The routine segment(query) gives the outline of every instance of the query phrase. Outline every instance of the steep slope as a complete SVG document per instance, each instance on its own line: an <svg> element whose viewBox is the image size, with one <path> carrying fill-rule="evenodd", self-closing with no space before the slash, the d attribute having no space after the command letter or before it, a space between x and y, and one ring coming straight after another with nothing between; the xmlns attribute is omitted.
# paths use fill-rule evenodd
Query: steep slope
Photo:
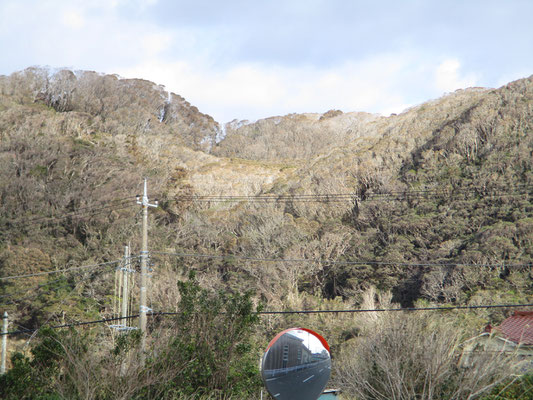
<svg viewBox="0 0 533 400"><path fill-rule="evenodd" d="M162 87L150 82L138 79L121 79L114 75L104 75L93 72L64 70L52 71L41 68L29 68L8 77L0 77L0 93L21 104L41 103L59 112L78 112L88 116L89 126L83 127L87 133L96 132L110 133L114 135L144 135L149 136L166 135L194 149L208 150L214 142L218 125L211 117L201 113L178 95L168 92Z"/></svg>
<svg viewBox="0 0 533 400"><path fill-rule="evenodd" d="M0 80L0 233L0 275L43 271L86 262L108 261L120 257L123 244L131 240L137 250L139 222L133 196L138 193L143 175L149 178L151 195L159 197L161 207L152 211L151 248L156 251L190 255L179 257L153 254L156 267L153 301L155 309L171 309L176 302L175 281L190 268L198 271L204 286L229 290L253 289L271 308L319 306L352 306L360 303L363 291L370 285L393 292L394 300L410 306L419 300L473 304L499 298L503 301L526 301L532 297L528 268L533 256L533 210L531 200L533 145L533 78L523 79L498 89L471 89L457 92L387 118L363 113L337 113L294 115L266 119L253 124L226 126L226 137L217 146L210 146L221 132L217 123L178 97L149 82L83 72L60 71L54 74L33 68ZM3 303L18 320L33 326L66 308L71 319L109 313L111 286L108 274L88 272L84 275L67 275L55 295L43 289L27 300ZM197 201L180 195L273 195L330 194L332 200L308 201L285 199L275 202L231 201ZM31 280L0 282L0 296L11 299L37 284L57 285L52 278L38 277ZM349 193L353 196L335 202L338 193ZM294 260L281 263L260 260L279 258ZM77 293L63 301L62 294ZM490 266L467 267L460 263Z"/></svg>
<svg viewBox="0 0 533 400"><path fill-rule="evenodd" d="M379 116L361 112L344 114L340 111L332 110L322 114L292 114L264 119L251 123L247 121L233 121L224 126L224 138L213 149L213 153L220 156L262 160L285 160L308 159L337 147L344 146L367 132L366 127L372 122L379 119Z"/></svg>

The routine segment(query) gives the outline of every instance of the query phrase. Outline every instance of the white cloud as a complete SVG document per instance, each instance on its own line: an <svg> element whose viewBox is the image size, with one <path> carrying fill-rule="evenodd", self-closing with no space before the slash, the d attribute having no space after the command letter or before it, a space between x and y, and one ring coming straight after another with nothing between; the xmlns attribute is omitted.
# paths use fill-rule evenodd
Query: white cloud
<svg viewBox="0 0 533 400"><path fill-rule="evenodd" d="M122 76L133 78L140 77L165 85L167 89L185 97L189 101L199 107L201 111L222 119L238 117L238 112L231 117L222 110L231 110L235 112L240 109L250 111L255 110L268 109L281 98L285 93L283 77L278 74L258 66L247 64L240 64L227 70L208 69L182 61L169 63L153 60L132 68L122 69L117 72Z"/></svg>
<svg viewBox="0 0 533 400"><path fill-rule="evenodd" d="M475 86L478 80L475 74L470 74L462 77L460 73L461 63L456 59L448 59L439 64L435 72L434 84L437 89L446 92L451 92L461 88L465 88Z"/></svg>
<svg viewBox="0 0 533 400"><path fill-rule="evenodd" d="M214 26L187 24L158 26L154 20L143 18L143 10L156 4L158 0L132 0L140 12L126 0L72 0L67 4L60 0L31 3L9 0L0 0L0 39L11 57L0 60L1 73L10 73L7 68L24 68L31 65L70 66L76 69L88 69L135 78L143 78L166 86L221 122L233 119L255 119L295 112L324 112L330 109L387 113L400 112L408 106L441 96L445 92L474 85L479 81L478 76L466 70L458 58L443 59L405 43L400 50L390 50L360 58L349 52L343 52L337 64L315 63L301 64L274 57L241 56L238 60L233 46L238 47L240 38L232 35L243 31ZM40 27L37 34L27 27ZM135 17L126 14L133 9Z"/></svg>
<svg viewBox="0 0 533 400"><path fill-rule="evenodd" d="M496 82L496 87L499 87L507 84L511 82L519 79L526 78L532 75L533 71L532 69L526 70L528 69L519 69L519 70L511 72L512 73L507 73L499 77Z"/></svg>
<svg viewBox="0 0 533 400"><path fill-rule="evenodd" d="M172 42L172 37L169 33L163 32L152 32L154 33L149 33L142 37L141 38L141 46L145 56L154 56L168 49Z"/></svg>
<svg viewBox="0 0 533 400"><path fill-rule="evenodd" d="M126 0L94 0L88 1L72 0L66 5L62 0L50 0L31 4L7 0L5 4L0 0L0 45L5 46L11 57L0 59L0 73L10 73L17 69L22 69L32 65L49 65L53 67L71 66L76 69L86 69L112 73L115 65L136 65L144 59L150 59L159 55L170 48L173 42L174 33L141 19L128 18L121 14L120 4ZM154 0L138 0L140 6L155 4ZM38 27L39 31L32 30L31 27Z"/></svg>
<svg viewBox="0 0 533 400"><path fill-rule="evenodd" d="M62 21L67 27L75 29L80 29L84 27L85 23L85 18L78 12L73 10L69 10L62 13Z"/></svg>
<svg viewBox="0 0 533 400"><path fill-rule="evenodd" d="M349 111L366 111L387 113L400 112L410 104L400 93L397 83L409 66L409 60L404 54L381 56L356 63L346 63L337 67L322 69L313 67L293 68L259 64L241 63L225 70L210 69L184 61L168 63L154 59L131 68L122 69L117 72L122 76L131 78L140 77L165 85L167 89L183 96L202 111L211 115L219 122L226 122L235 118L253 120L270 116L298 112L324 112L333 108Z"/></svg>

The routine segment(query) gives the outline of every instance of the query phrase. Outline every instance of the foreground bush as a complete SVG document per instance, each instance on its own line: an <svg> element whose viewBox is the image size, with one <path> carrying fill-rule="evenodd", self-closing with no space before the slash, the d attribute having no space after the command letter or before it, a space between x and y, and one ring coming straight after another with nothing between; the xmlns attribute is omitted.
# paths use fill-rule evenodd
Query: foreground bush
<svg viewBox="0 0 533 400"><path fill-rule="evenodd" d="M260 384L256 348L251 340L254 326L259 321L249 295L213 293L201 288L191 275L191 281L179 283L181 298L177 315L152 319L150 351L143 362L138 350L140 335L136 332L116 338L114 344L102 334L72 330L58 331L47 328L41 329L28 355L17 353L12 357L12 368L0 378L0 399L103 399L245 399L257 394Z"/></svg>
<svg viewBox="0 0 533 400"><path fill-rule="evenodd" d="M448 321L443 317L438 317L433 313L414 313L399 312L378 317L371 326L367 327L365 334L346 347L335 361L336 371L336 384L343 388L347 397L362 400L394 399L399 400L418 399L422 400L441 399L476 399L488 393L495 387L509 380L517 372L518 362L511 357L506 357L500 353L481 353L470 359L473 363L467 368L460 365L462 329Z"/></svg>

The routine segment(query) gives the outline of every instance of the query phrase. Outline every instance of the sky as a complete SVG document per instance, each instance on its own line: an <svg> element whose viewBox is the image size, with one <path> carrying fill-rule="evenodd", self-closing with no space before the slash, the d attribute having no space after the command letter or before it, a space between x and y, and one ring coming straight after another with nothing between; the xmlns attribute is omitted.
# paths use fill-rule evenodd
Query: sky
<svg viewBox="0 0 533 400"><path fill-rule="evenodd" d="M476 86L496 87L533 74L533 0L162 0L0 0L0 75L7 75L31 66L44 66L116 74L125 78L143 78L164 86L222 123L234 120L252 120L297 112L363 111L388 115L459 89Z"/></svg>

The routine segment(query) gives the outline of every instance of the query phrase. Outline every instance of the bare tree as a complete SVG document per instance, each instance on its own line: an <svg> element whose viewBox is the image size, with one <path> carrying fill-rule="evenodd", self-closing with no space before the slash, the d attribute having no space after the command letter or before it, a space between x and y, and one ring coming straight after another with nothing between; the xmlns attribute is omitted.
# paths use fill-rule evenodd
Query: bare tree
<svg viewBox="0 0 533 400"><path fill-rule="evenodd" d="M345 393L358 399L394 399L398 400L417 399L475 399L512 376L518 364L516 359L500 353L480 353L475 355L469 368L459 366L460 346L461 338L464 332L444 317L437 317L434 313L412 314L404 312L396 312L393 314L381 315L373 321L366 321L373 325L366 331L366 335L345 346L336 360L336 384L343 388Z"/></svg>
<svg viewBox="0 0 533 400"><path fill-rule="evenodd" d="M88 338L87 334L72 330L67 334L49 337L57 342L57 346L50 346L51 350L55 349L59 360L60 377L54 381L53 388L63 399L82 399L87 400L109 398L120 400L130 399L149 388L151 398L164 398L166 386L161 383L170 381L181 373L187 364L176 365L162 355L167 351L172 337L162 334L161 328L159 332L153 332L159 339L152 344L152 351L156 354L160 355L159 359L146 365L141 362L137 347L139 334L135 333L120 336L116 342L114 348L109 336L105 335L96 340ZM100 342L100 349L95 345Z"/></svg>

